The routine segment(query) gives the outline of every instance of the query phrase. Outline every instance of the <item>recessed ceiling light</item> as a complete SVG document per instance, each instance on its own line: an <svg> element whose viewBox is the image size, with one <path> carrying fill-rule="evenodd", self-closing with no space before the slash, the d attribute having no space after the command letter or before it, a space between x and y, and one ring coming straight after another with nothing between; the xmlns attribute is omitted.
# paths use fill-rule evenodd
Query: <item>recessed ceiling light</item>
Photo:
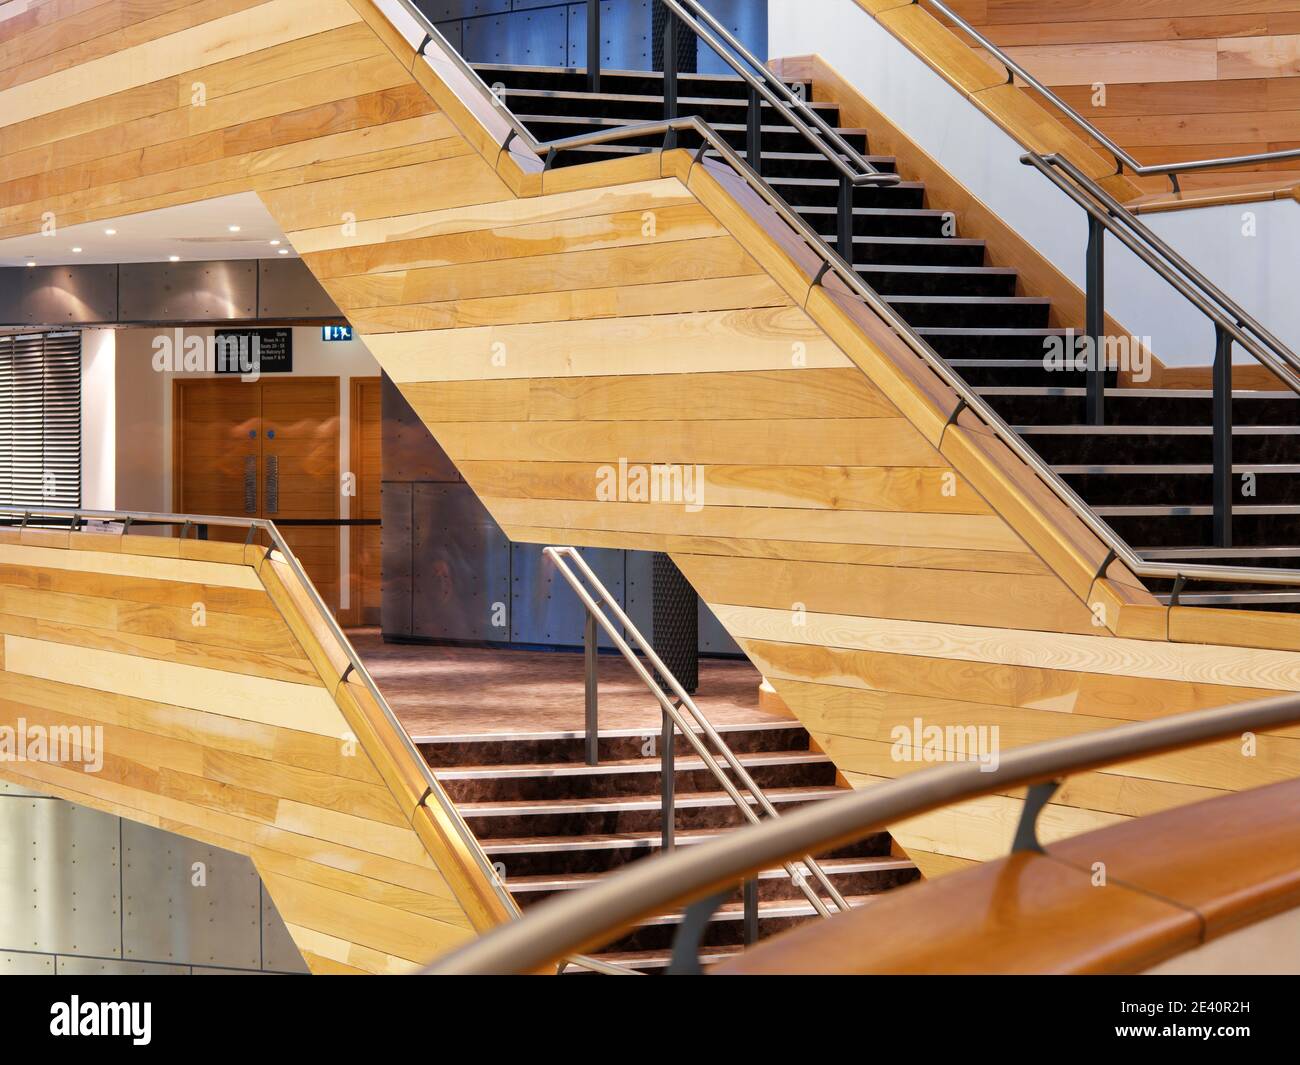
<svg viewBox="0 0 1300 1065"><path fill-rule="evenodd" d="M83 249L78 246L71 249L73 253L81 253Z"/></svg>
<svg viewBox="0 0 1300 1065"><path fill-rule="evenodd" d="M25 263L27 267L35 267L37 263L33 260L29 260Z"/></svg>
<svg viewBox="0 0 1300 1065"><path fill-rule="evenodd" d="M273 246L278 246L281 244L281 240L277 239L272 239L269 243Z"/></svg>
<svg viewBox="0 0 1300 1065"><path fill-rule="evenodd" d="M288 255L290 250L282 248L278 252L279 255Z"/></svg>
<svg viewBox="0 0 1300 1065"><path fill-rule="evenodd" d="M176 255L172 255L168 257L170 262L180 262L180 257Z"/></svg>
<svg viewBox="0 0 1300 1065"><path fill-rule="evenodd" d="M117 229L109 228L104 230L105 235L110 236L116 235Z"/></svg>
<svg viewBox="0 0 1300 1065"><path fill-rule="evenodd" d="M228 225L228 231L234 233L239 232L241 228L239 225Z"/></svg>

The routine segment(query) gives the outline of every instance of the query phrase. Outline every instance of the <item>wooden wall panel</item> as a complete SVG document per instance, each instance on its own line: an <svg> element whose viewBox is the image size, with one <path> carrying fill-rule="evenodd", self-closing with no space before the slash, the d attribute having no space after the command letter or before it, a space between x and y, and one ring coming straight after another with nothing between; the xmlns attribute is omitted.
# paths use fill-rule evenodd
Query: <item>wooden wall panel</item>
<svg viewBox="0 0 1300 1065"><path fill-rule="evenodd" d="M954 9L1061 95L1063 99L1146 164L1300 148L1300 0L1236 4L1189 4L1181 0L1151 0L1137 5L1102 0L977 0L953 4ZM1265 181L1276 185L1300 181L1300 164L1287 161L1183 176L1184 188L1205 189ZM1168 191L1167 179L1137 179L1149 191Z"/></svg>
<svg viewBox="0 0 1300 1065"><path fill-rule="evenodd" d="M27 534L0 530L0 724L17 729L71 730L94 737L102 761L4 760L0 776L36 789L250 855L290 926L312 931L296 941L308 959L324 936L338 948L333 953L367 971L407 971L486 927L494 896L489 883L466 884L464 856L428 846L419 824L428 817L422 783L410 787L374 731L387 727L354 699L340 698L340 671L315 665L295 630L329 639L318 616L295 613L304 596L274 597L265 581L274 570L279 587L295 581L288 569L260 548L108 534L45 534L39 546L20 542Z"/></svg>

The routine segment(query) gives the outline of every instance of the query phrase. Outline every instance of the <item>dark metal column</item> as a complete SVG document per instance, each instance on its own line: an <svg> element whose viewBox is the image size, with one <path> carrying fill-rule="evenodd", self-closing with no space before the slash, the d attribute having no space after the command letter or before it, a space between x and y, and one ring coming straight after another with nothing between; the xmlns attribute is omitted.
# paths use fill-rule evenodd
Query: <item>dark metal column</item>
<svg viewBox="0 0 1300 1065"><path fill-rule="evenodd" d="M1086 259L1086 331L1092 346L1092 359L1086 377L1086 409L1087 423L1095 425L1104 425L1104 392L1107 369L1105 365L1104 258L1105 229L1098 219L1089 214Z"/></svg>
<svg viewBox="0 0 1300 1065"><path fill-rule="evenodd" d="M601 49L600 21L601 9L601 0L587 0L587 51L586 55L588 92L598 93L600 89Z"/></svg>
<svg viewBox="0 0 1300 1065"><path fill-rule="evenodd" d="M1213 435L1212 439L1213 459L1213 525L1214 545L1218 547L1232 547L1233 476L1232 457L1233 416L1232 405L1232 336L1221 326L1216 323L1216 346L1212 376L1213 399L1212 404Z"/></svg>

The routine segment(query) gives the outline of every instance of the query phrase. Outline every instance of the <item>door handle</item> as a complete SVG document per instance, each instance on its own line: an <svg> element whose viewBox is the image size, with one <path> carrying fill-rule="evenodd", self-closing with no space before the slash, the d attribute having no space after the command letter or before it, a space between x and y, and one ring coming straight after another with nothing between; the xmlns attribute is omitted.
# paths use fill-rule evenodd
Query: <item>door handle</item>
<svg viewBox="0 0 1300 1065"><path fill-rule="evenodd" d="M266 512L270 514L278 513L278 457L274 455L267 455L266 460L266 477L265 490Z"/></svg>
<svg viewBox="0 0 1300 1065"><path fill-rule="evenodd" d="M257 461L256 455L245 455L243 477L244 507L245 515L255 515L257 508L256 465Z"/></svg>

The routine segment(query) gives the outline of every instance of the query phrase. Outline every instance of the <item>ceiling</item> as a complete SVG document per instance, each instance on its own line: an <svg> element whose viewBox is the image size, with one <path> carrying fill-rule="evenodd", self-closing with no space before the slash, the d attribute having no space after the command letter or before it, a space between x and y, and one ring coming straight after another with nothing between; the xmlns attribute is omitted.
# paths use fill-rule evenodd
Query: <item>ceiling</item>
<svg viewBox="0 0 1300 1065"><path fill-rule="evenodd" d="M256 194L250 192L58 229L54 234L0 239L0 266L23 266L33 262L39 266L91 263L121 263L167 261L174 256L180 261L255 259L297 255Z"/></svg>

